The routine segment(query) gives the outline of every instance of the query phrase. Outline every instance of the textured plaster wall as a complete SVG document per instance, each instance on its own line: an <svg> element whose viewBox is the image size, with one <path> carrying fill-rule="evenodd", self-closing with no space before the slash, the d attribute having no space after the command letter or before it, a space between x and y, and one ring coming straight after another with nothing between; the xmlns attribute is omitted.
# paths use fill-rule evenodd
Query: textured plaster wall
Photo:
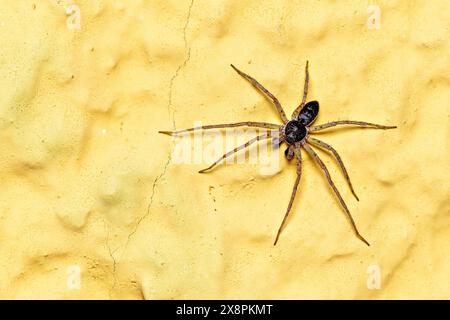
<svg viewBox="0 0 450 320"><path fill-rule="evenodd" d="M231 298L369 298L450 298L450 200L449 196L450 6L449 1L155 1L133 0L39 1L2 1L0 5L0 244L0 298L130 299ZM317 123L341 119L354 119L399 126L391 131L351 129L326 131L320 136L340 151L361 201L355 202L333 160L321 152L363 235L372 243L370 248L358 241L318 167L304 154L304 171L293 212L276 248L271 245L287 205L295 176L295 166L282 157L277 174L263 177L256 164L223 165L205 176L196 173L208 164L176 164L170 159L174 143L156 131L190 127L198 120L205 124L248 120L278 122L274 107L229 67L231 62L255 77L277 95L289 115L301 99L305 60L310 61L310 99L320 100L321 110ZM381 12L379 29L370 28L376 9L371 4L377 5ZM380 275L379 290L372 287Z"/></svg>

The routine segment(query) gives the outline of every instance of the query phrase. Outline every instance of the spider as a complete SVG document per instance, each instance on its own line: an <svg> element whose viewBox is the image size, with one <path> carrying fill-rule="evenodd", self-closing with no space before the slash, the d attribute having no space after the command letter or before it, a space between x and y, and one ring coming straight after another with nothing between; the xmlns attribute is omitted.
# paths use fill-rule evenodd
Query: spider
<svg viewBox="0 0 450 320"><path fill-rule="evenodd" d="M285 214L279 227L273 244L276 245L290 213L300 180L302 172L302 159L301 150L302 148L308 153L323 172L328 183L346 214L349 220L356 237L370 247L369 243L359 232L352 216L347 206L335 185L325 164L317 154L312 147L313 146L323 149L331 153L341 170L354 197L359 201L359 199L355 192L347 171L341 158L337 151L330 145L311 136L316 132L333 127L343 125L353 125L359 127L381 129L393 129L397 126L387 126L359 121L345 120L334 121L319 125L312 126L318 115L319 111L319 105L318 101L312 101L306 102L309 82L309 73L308 69L309 63L307 60L305 68L305 80L302 101L294 111L290 121L287 117L278 99L268 90L256 80L247 74L241 71L232 64L231 67L241 76L247 80L256 88L266 95L273 103L283 123L284 124L280 125L270 123L249 121L224 124L208 125L201 127L187 129L176 131L159 131L159 133L175 136L181 134L198 130L203 130L242 127L265 128L267 132L254 138L226 153L220 158L208 167L199 171L200 174L210 170L223 160L239 151L248 147L252 144L258 141L273 138L272 134L273 130L278 130L278 140L274 142L280 146L283 143L287 143L287 148L284 154L289 161L296 157L296 179L292 191L290 200Z"/></svg>

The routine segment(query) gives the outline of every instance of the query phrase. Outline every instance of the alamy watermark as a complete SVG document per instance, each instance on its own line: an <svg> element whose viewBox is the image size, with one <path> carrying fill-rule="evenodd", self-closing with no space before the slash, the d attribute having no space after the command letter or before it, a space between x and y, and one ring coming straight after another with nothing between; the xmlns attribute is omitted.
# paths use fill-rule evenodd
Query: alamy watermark
<svg viewBox="0 0 450 320"><path fill-rule="evenodd" d="M81 287L81 269L79 265L70 265L69 267L68 265L66 272L67 272L67 276L66 285L69 290L79 290Z"/></svg>
<svg viewBox="0 0 450 320"><path fill-rule="evenodd" d="M368 275L366 285L367 283L367 288L370 290L377 290L381 288L381 272L380 267L376 264L375 264L368 266L366 272Z"/></svg>
<svg viewBox="0 0 450 320"><path fill-rule="evenodd" d="M77 30L81 29L81 11L78 5L73 4L65 7L65 11L68 16L66 21L66 25L69 30Z"/></svg>
<svg viewBox="0 0 450 320"><path fill-rule="evenodd" d="M195 130L191 132L184 132L174 135L174 147L172 153L172 163L177 164L202 164L209 165L217 161L221 161L217 164L242 164L246 163L259 165L259 173L262 175L272 175L278 173L280 168L279 141L279 134L278 130L269 130L258 128L237 128L223 132L218 131L202 130L202 125L200 121L196 121L194 125Z"/></svg>
<svg viewBox="0 0 450 320"><path fill-rule="evenodd" d="M372 30L374 29L379 30L381 26L381 10L379 6L373 4L368 6L367 11L369 15L367 22L367 25L368 29Z"/></svg>

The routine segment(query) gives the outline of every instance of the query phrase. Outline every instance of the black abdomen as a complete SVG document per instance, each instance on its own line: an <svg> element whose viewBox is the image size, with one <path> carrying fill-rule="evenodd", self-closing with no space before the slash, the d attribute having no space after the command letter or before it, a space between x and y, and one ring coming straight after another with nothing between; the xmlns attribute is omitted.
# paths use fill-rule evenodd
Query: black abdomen
<svg viewBox="0 0 450 320"><path fill-rule="evenodd" d="M302 109L298 117L298 120L301 124L306 126L312 123L316 118L318 114L319 110L319 103L316 101L309 101Z"/></svg>

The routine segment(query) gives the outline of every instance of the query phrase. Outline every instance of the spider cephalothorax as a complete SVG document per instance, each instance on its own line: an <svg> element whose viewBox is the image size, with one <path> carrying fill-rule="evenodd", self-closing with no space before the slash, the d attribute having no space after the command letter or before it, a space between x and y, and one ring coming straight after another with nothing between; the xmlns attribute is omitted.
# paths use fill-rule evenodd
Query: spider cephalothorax
<svg viewBox="0 0 450 320"><path fill-rule="evenodd" d="M285 141L287 144L292 145L298 142L301 142L307 135L307 131L306 127L297 120L290 120L284 127L282 131Z"/></svg>
<svg viewBox="0 0 450 320"><path fill-rule="evenodd" d="M158 131L161 133L171 135L177 135L197 130L201 130L240 127L244 126L256 128L264 128L270 131L249 140L244 144L225 154L209 167L199 171L201 173L208 171L221 161L239 151L258 141L273 138L270 130L278 130L280 134L276 144L286 143L288 146L285 152L286 159L290 160L296 157L297 161L297 175L292 192L289 204L284 217L277 233L274 244L275 245L286 222L290 212L300 179L302 170L302 165L301 149L304 149L314 160L323 171L330 186L337 197L348 218L357 237L366 244L369 245L368 241L361 236L347 206L331 178L328 169L311 146L312 145L330 152L337 161L353 195L359 201L354 190L346 169L338 153L333 147L326 143L310 136L316 132L322 130L339 125L353 125L366 128L387 129L397 128L394 126L386 126L359 121L345 120L335 121L315 126L311 126L317 117L319 110L319 103L315 101L306 102L309 80L308 63L307 61L305 71L305 79L302 103L295 109L289 121L278 99L252 77L244 73L232 65L233 69L273 101L279 115L283 121L282 125L260 122L249 121L227 124L209 125L198 128L192 128L173 132L169 131Z"/></svg>

